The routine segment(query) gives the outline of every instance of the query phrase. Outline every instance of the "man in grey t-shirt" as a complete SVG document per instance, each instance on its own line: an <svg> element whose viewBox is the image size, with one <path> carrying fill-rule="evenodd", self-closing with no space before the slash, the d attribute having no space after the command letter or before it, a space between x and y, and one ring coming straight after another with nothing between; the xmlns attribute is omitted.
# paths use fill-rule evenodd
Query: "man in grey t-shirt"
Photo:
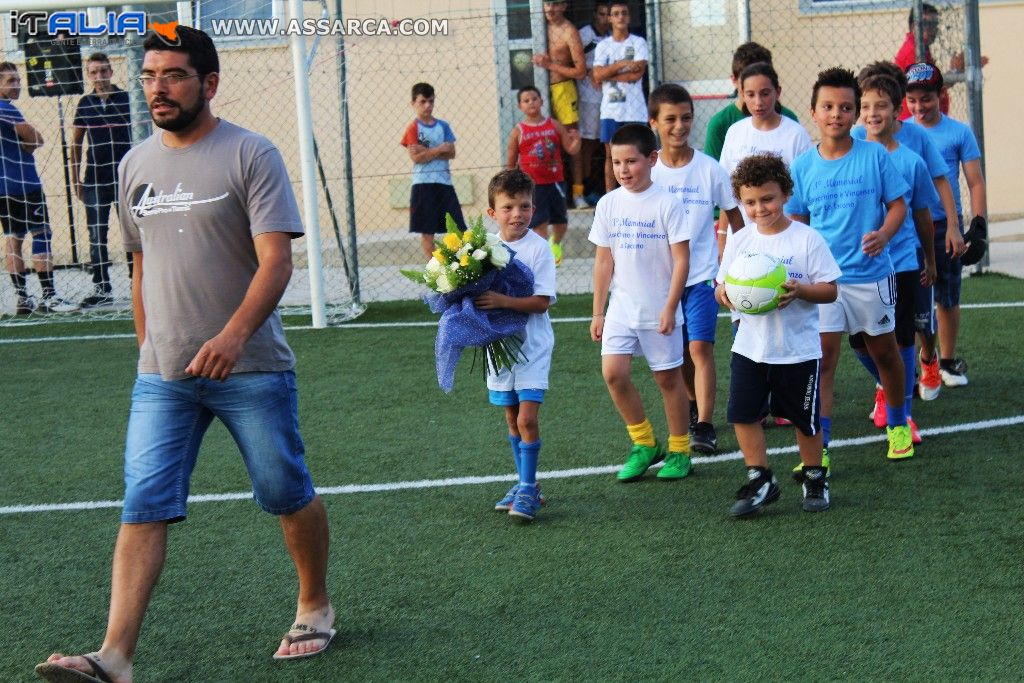
<svg viewBox="0 0 1024 683"><path fill-rule="evenodd" d="M286 344L276 306L292 274L291 243L303 230L281 155L267 139L215 117L209 107L219 85L217 50L205 32L178 26L179 45L172 46L155 34L145 41L141 82L157 132L127 154L120 166L120 216L126 249L134 255L132 298L140 355L126 442L125 499L114 559L108 630L100 651L81 656L53 655L35 671L47 680L69 680L68 668L88 675L74 680L131 680L135 648L148 602L164 563L168 524L185 519L189 479L204 431L217 416L235 437L252 482L255 501L263 510L279 516L286 543L298 572L299 596L295 620L273 657L278 660L322 653L333 636L334 613L327 595L328 524L324 507L313 488L298 427L293 353Z"/></svg>

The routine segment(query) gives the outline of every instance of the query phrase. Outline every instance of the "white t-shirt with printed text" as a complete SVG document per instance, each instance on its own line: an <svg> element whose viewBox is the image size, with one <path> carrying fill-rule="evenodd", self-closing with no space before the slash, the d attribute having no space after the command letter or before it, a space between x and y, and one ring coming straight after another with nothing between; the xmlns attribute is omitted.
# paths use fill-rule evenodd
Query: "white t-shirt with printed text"
<svg viewBox="0 0 1024 683"><path fill-rule="evenodd" d="M599 200L588 239L597 246L610 248L614 266L606 319L619 323L633 329L659 329L661 312L666 304L674 265L670 245L690 241L689 225L684 219L682 204L670 193L654 183L643 192L633 193L620 186ZM676 324L683 325L683 311L677 303Z"/></svg>
<svg viewBox="0 0 1024 683"><path fill-rule="evenodd" d="M685 166L677 168L667 166L660 158L652 170L652 180L667 190L680 201L684 211L684 221L688 224L691 237L689 268L687 287L713 279L718 269L718 256L714 211L715 205L727 211L738 206L732 191L729 176L715 159L695 149L693 157Z"/></svg>
<svg viewBox="0 0 1024 683"><path fill-rule="evenodd" d="M731 350L757 363L790 364L821 358L818 305L798 299L784 308L757 315L740 313L740 324ZM716 279L717 283L723 283L733 261L743 253L760 253L781 260L786 266L789 278L808 284L836 281L842 274L825 241L818 232L803 223L792 221L784 231L772 235L762 234L755 225L736 232L728 240Z"/></svg>
<svg viewBox="0 0 1024 683"><path fill-rule="evenodd" d="M632 82L624 82L609 80L602 82L602 97L600 111L600 119L610 119L620 122L646 122L648 118L647 106L642 87L642 79ZM649 61L649 47L645 39L630 33L624 41L617 41L611 36L601 41L595 50L594 66L607 66L623 59L634 61Z"/></svg>

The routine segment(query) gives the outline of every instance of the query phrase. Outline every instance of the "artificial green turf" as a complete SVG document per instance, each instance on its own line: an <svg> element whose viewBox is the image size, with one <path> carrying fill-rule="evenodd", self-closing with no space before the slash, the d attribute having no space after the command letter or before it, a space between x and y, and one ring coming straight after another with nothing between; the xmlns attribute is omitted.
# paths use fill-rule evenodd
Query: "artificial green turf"
<svg viewBox="0 0 1024 683"><path fill-rule="evenodd" d="M620 485L609 475L544 481L548 504L534 525L521 525L489 510L507 483L325 497L333 536L331 582L340 633L329 654L306 661L274 663L269 658L294 609L294 577L275 523L248 501L192 504L189 521L172 528L168 565L147 618L137 659L137 681L495 680L514 677L557 680L1012 680L1024 677L1022 648L1020 496L1024 475L1014 464L1024 428L1015 426L929 438L909 463L888 464L882 442L834 450L833 510L814 516L799 512L799 487L785 480L782 499L755 519L736 523L726 512L744 473L739 462L701 465L687 480ZM487 405L481 382L463 363L452 396L443 396L433 379L431 328L294 331L289 338L299 358L300 412L311 470L320 487L511 472L501 412ZM5 376L0 437L6 445L0 505L116 499L121 496L121 453L135 359L134 343L122 340L0 345ZM117 510L0 515L1 681L31 680L31 667L53 650L95 650L103 632ZM586 323L556 324L557 345L549 397L541 412L542 470L617 464L626 454L627 438L599 377L599 348L588 340ZM1024 370L1019 344L1024 308L965 309L961 351L970 363L968 388L944 389L938 401L914 404L921 428L1024 414L1024 402L1013 380ZM834 439L877 434L866 418L874 391L847 351L837 381ZM193 493L244 491L248 482L225 429L213 427L193 478ZM965 302L1012 301L1020 298L1020 280L988 276L965 281ZM729 344L718 344L720 450L735 450L735 440L724 422ZM641 362L635 375L659 433L665 433L656 390ZM563 297L554 316L587 315L587 297ZM791 430L770 430L770 445L792 445ZM780 480L797 457L777 457ZM78 324L68 334L92 332ZM719 339L730 338L723 319Z"/></svg>

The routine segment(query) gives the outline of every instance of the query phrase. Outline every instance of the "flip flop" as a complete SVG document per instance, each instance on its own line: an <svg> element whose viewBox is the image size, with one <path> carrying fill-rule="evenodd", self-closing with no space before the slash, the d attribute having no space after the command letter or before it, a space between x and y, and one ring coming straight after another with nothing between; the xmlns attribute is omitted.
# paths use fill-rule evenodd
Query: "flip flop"
<svg viewBox="0 0 1024 683"><path fill-rule="evenodd" d="M55 663L47 662L38 664L35 668L36 675L52 683L113 683L112 679L93 656L87 654L82 656L88 663L92 671L91 675L87 673L61 666Z"/></svg>
<svg viewBox="0 0 1024 683"><path fill-rule="evenodd" d="M319 639L325 641L324 645L319 649L309 652L291 655L280 655L276 653L271 657L275 660L286 660L310 657L323 653L328 647L336 634L336 630L332 628L327 631L320 631L304 624L295 624L283 638L289 645L293 643ZM298 634L293 634L292 631L302 631Z"/></svg>

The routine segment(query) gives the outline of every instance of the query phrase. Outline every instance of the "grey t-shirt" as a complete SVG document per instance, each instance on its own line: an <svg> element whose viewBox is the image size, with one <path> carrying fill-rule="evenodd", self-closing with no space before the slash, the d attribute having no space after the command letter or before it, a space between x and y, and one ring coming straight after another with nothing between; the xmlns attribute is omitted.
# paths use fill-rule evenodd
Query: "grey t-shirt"
<svg viewBox="0 0 1024 683"><path fill-rule="evenodd" d="M125 250L144 253L142 296L147 323L138 365L138 373L158 373L166 380L186 379L185 368L204 343L219 333L240 305L258 266L253 237L266 232L287 232L294 238L303 234L299 212L280 152L266 138L221 119L216 128L196 143L181 150L163 145L160 130L131 150L119 164L120 189L119 212ZM284 337L280 317L276 310L250 338L233 372L280 371L294 368L295 359Z"/></svg>

